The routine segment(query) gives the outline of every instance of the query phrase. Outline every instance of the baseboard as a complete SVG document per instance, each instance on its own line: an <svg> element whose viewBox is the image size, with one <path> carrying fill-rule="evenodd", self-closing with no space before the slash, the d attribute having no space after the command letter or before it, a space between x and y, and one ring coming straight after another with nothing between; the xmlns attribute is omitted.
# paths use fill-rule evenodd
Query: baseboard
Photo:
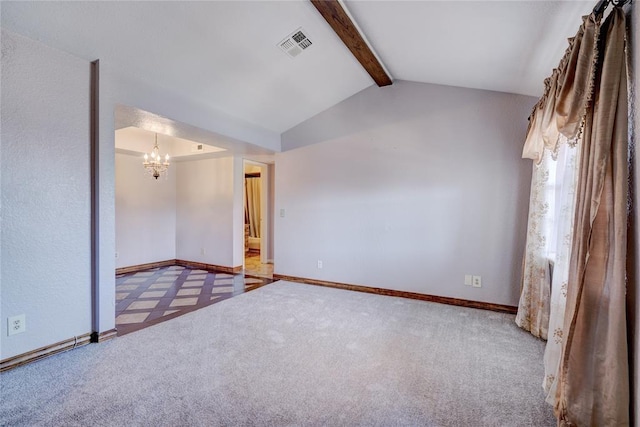
<svg viewBox="0 0 640 427"><path fill-rule="evenodd" d="M232 267L215 265L210 264L177 259L175 261L175 265L179 265L185 267L210 271L217 272L222 272L232 274L237 274L242 272L243 267L241 266Z"/></svg>
<svg viewBox="0 0 640 427"><path fill-rule="evenodd" d="M91 342L94 343L100 343L117 337L117 329L114 328L109 330L98 333L94 331L91 335Z"/></svg>
<svg viewBox="0 0 640 427"><path fill-rule="evenodd" d="M149 263L119 268L116 269L116 274L118 275L138 272L148 270L150 269L163 267L172 266L176 264L176 259L171 259L171 260Z"/></svg>
<svg viewBox="0 0 640 427"><path fill-rule="evenodd" d="M283 280L306 284L322 286L361 292L390 296L406 298L452 305L486 310L511 314L517 314L517 307L505 305L475 301L410 292L380 288L349 284L305 278L293 276L289 276L273 273L273 280Z"/></svg>
<svg viewBox="0 0 640 427"><path fill-rule="evenodd" d="M143 264L120 268L116 269L116 275L132 273L144 271L155 268L166 267L176 265L186 267L211 271L222 272L232 274L237 274L242 272L243 266L238 266L234 267L222 266L204 263L175 259L158 262Z"/></svg>
<svg viewBox="0 0 640 427"><path fill-rule="evenodd" d="M91 343L91 334L88 333L75 337L28 352L6 359L0 361L0 372L6 371L28 363L33 362L58 353Z"/></svg>

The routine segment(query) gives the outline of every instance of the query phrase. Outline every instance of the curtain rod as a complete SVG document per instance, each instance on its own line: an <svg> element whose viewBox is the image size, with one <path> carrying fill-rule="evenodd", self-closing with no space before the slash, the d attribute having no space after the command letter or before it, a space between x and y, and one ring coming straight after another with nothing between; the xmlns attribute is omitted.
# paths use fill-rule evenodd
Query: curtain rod
<svg viewBox="0 0 640 427"><path fill-rule="evenodd" d="M615 6L622 6L627 3L632 3L632 0L600 0L596 5L593 10L593 12L597 15L601 15L605 10L607 6L611 3Z"/></svg>

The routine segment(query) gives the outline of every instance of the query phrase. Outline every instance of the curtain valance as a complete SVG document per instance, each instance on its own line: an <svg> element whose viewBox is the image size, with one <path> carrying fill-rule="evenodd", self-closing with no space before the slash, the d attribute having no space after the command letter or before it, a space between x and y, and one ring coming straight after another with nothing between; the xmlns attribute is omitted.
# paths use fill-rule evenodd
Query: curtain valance
<svg viewBox="0 0 640 427"><path fill-rule="evenodd" d="M574 145L581 135L584 118L593 93L596 66L598 59L598 42L601 20L600 16L593 14L583 17L583 22L575 37L569 39L569 45L559 65L545 81L545 91L529 118L529 126L523 150L523 158L531 158L537 163L541 162L544 149L549 150L555 156L557 154L560 134L564 136L570 144Z"/></svg>

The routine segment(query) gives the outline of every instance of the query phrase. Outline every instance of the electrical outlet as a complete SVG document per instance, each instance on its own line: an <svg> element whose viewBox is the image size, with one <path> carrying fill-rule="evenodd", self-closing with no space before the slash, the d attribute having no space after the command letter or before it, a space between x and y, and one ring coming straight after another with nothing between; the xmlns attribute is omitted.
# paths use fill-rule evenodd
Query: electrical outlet
<svg viewBox="0 0 640 427"><path fill-rule="evenodd" d="M116 251L115 254L115 258L118 259L119 257L119 252Z"/></svg>
<svg viewBox="0 0 640 427"><path fill-rule="evenodd" d="M322 260L318 260L317 263L317 267L318 269L322 269L323 267L323 262Z"/></svg>
<svg viewBox="0 0 640 427"><path fill-rule="evenodd" d="M481 276L475 276L475 274L472 278L472 286L475 287L480 288L482 285Z"/></svg>
<svg viewBox="0 0 640 427"><path fill-rule="evenodd" d="M25 313L20 315L11 317L8 318L8 334L9 336L25 332L26 330L26 324Z"/></svg>
<svg viewBox="0 0 640 427"><path fill-rule="evenodd" d="M206 250L205 248L201 248L201 255L205 255L206 254Z"/></svg>
<svg viewBox="0 0 640 427"><path fill-rule="evenodd" d="M468 275L468 274L464 276L464 285L468 286L472 286L472 275Z"/></svg>
<svg viewBox="0 0 640 427"><path fill-rule="evenodd" d="M285 209L283 208L281 209L280 210L280 217L283 218L285 217Z"/></svg>

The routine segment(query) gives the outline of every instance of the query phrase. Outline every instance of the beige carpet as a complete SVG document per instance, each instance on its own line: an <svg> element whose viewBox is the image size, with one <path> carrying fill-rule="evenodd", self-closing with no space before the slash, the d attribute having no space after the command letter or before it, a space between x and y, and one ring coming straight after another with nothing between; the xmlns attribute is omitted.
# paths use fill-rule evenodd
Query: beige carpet
<svg viewBox="0 0 640 427"><path fill-rule="evenodd" d="M3 425L108 426L135 425L164 426L216 425L269 426L329 425L359 426L554 426L551 408L545 404L541 388L543 343L517 328L509 315L403 299L283 282L278 282L103 344L87 346L0 374L0 421Z"/></svg>

